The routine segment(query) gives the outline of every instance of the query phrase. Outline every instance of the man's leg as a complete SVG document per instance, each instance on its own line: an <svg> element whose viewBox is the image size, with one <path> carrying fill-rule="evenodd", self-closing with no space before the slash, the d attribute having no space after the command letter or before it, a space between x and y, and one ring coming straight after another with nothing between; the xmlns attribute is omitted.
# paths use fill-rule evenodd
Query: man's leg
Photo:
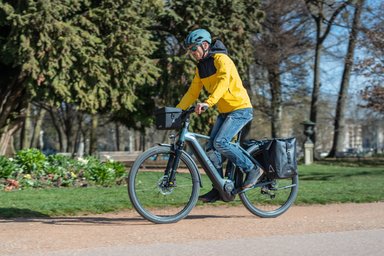
<svg viewBox="0 0 384 256"><path fill-rule="evenodd" d="M254 165L252 161L246 157L237 145L231 144L232 139L252 118L252 109L243 109L232 112L228 115L218 131L214 141L214 147L223 155L233 162L237 166L241 168L246 174L246 177L243 185L243 189L253 186L261 176L263 172L258 166Z"/></svg>

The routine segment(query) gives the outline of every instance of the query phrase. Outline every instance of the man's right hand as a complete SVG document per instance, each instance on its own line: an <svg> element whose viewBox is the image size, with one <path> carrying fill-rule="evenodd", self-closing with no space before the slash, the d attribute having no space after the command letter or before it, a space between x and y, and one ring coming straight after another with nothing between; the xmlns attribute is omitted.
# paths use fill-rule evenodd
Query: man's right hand
<svg viewBox="0 0 384 256"><path fill-rule="evenodd" d="M208 109L209 105L206 103L197 103L196 107L195 108L195 113L199 114L199 115L203 112L204 112Z"/></svg>

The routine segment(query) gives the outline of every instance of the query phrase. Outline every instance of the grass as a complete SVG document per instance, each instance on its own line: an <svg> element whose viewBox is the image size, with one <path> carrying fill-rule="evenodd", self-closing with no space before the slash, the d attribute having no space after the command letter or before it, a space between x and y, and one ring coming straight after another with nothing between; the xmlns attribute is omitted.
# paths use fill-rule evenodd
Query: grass
<svg viewBox="0 0 384 256"><path fill-rule="evenodd" d="M11 217L33 217L56 216L72 215L94 213L101 213L114 211L131 208L128 198L126 186L116 186L108 188L99 187L79 188L64 188L42 189L31 189L8 192L0 192L0 217L8 218Z"/></svg>
<svg viewBox="0 0 384 256"><path fill-rule="evenodd" d="M358 166L350 167L326 165L312 165L310 166L301 166L299 170L300 172L300 186L297 201L299 203L315 204L338 203L342 203L353 202L357 203L383 201L384 199L384 191L383 187L384 179L384 166L378 167L364 167Z"/></svg>
<svg viewBox="0 0 384 256"><path fill-rule="evenodd" d="M128 198L126 186L116 186L108 188L96 187L80 188L38 189L32 189L8 192L0 191L0 218L29 217L59 216L72 215L82 215L115 211L132 208ZM384 201L384 166L349 166L318 164L307 166L299 165L299 193L295 204L315 204L342 203L353 202L358 203ZM203 177L203 188L201 189L200 194L204 193L211 188L211 183L205 174ZM238 199L229 204L234 205L240 204ZM216 204L225 204L224 201Z"/></svg>

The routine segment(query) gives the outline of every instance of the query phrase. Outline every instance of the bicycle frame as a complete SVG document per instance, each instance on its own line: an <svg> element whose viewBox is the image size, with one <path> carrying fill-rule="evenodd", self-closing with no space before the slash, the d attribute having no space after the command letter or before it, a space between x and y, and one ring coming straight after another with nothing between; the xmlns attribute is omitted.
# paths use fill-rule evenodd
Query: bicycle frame
<svg viewBox="0 0 384 256"><path fill-rule="evenodd" d="M235 194L240 191L234 190L235 186L233 180L222 177L220 175L208 157L205 151L201 145L198 141L198 138L209 139L209 136L193 133L188 131L189 125L189 116L187 113L187 117L180 132L177 140L171 148L175 151L175 155L174 159L170 159L167 166L165 176L169 176L169 182L174 182L175 172L179 163L180 155L186 143L189 146L199 162L212 182L214 186L219 192L223 201L231 201L235 198ZM238 141L232 144L236 144L246 156L255 164L258 162L245 150L240 146ZM265 183L256 185L257 186L261 186L269 183Z"/></svg>

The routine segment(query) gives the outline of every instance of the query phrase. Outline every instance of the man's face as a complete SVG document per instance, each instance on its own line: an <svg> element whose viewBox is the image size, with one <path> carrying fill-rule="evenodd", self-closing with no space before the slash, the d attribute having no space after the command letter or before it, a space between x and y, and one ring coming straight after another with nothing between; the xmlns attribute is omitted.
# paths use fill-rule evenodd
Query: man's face
<svg viewBox="0 0 384 256"><path fill-rule="evenodd" d="M188 49L189 54L191 54L196 61L198 61L204 58L204 55L205 53L203 49L207 50L209 46L210 45L206 42L204 42L200 45L191 45Z"/></svg>

